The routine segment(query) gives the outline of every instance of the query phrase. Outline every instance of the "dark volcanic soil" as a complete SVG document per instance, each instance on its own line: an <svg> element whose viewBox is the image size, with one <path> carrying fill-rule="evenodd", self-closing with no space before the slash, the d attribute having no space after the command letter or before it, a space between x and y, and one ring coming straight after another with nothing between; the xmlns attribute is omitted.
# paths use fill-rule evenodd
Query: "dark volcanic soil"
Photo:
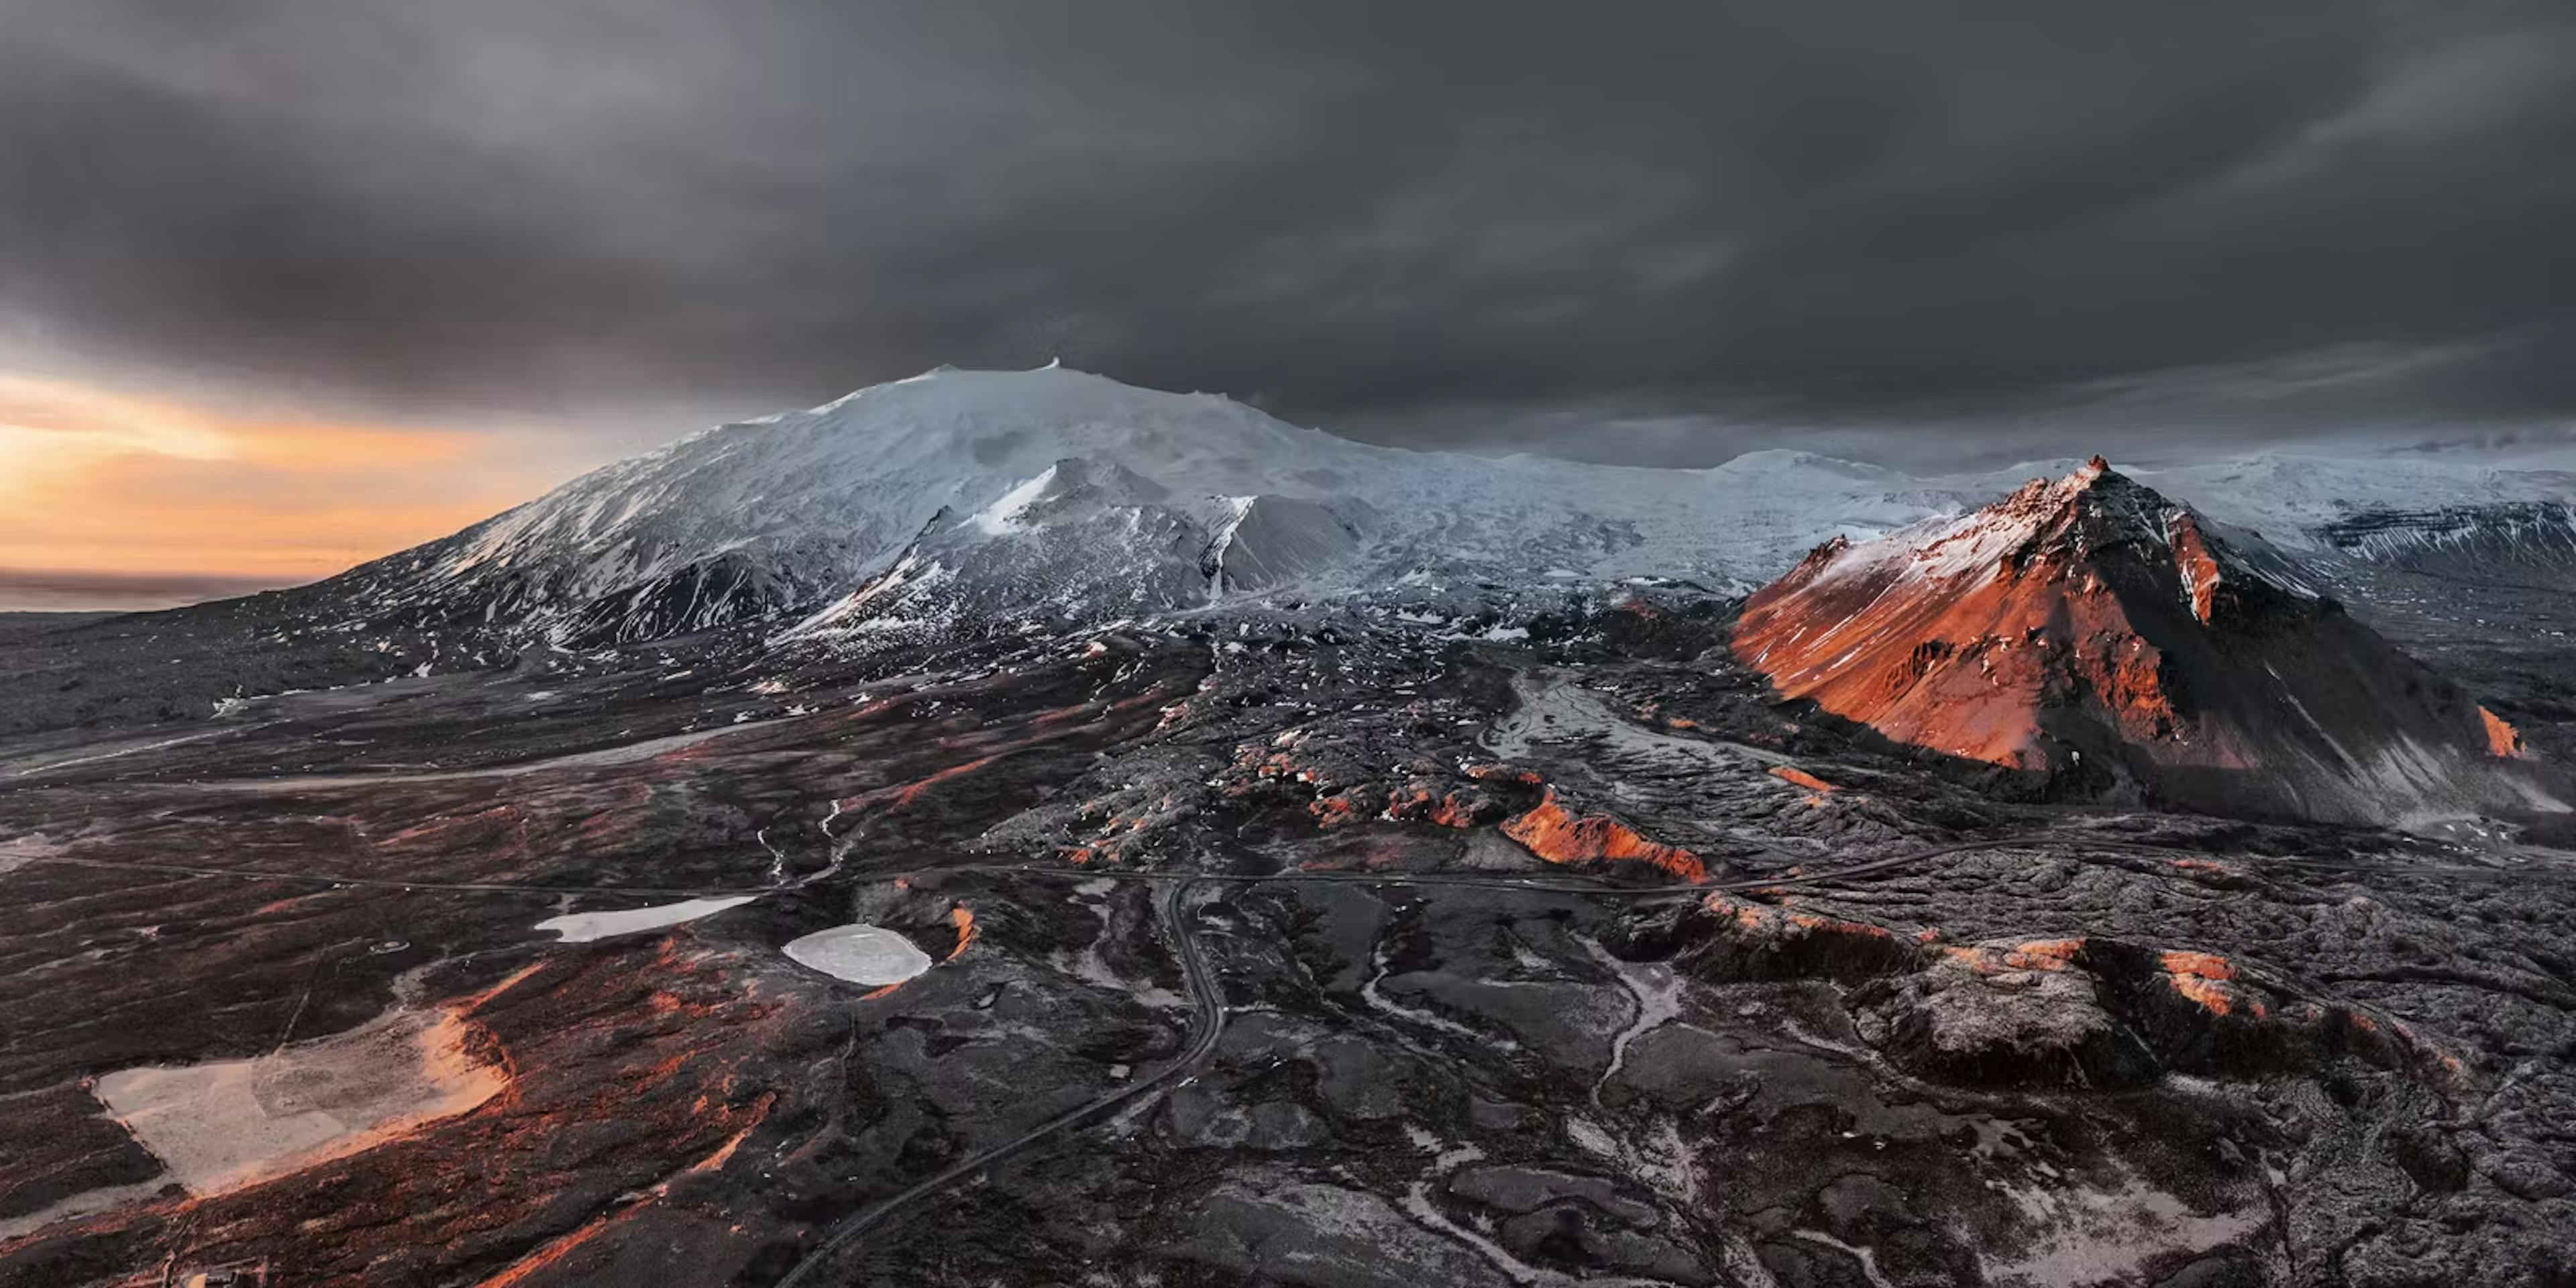
<svg viewBox="0 0 2576 1288"><path fill-rule="evenodd" d="M737 662L715 642L269 698L147 729L21 735L0 757L0 1284L156 1284L226 1265L279 1284L1914 1285L2565 1284L2576 1257L2576 863L2503 834L2454 840L1999 801L1972 775L1801 717L1724 658L1708 616L1634 607L1505 648L1360 617L1277 614L906 659ZM778 951L800 935L855 922L899 932L935 964L890 988L835 981ZM534 928L551 916L748 897L703 919L580 944ZM109 1112L141 1069L198 1070L146 1083L219 1089L157 1114ZM188 1186L187 1158L216 1145L269 1164L247 1183ZM498 1083L461 1113L393 1114L396 1090ZM427 1046L361 1040L393 1022L441 1026Z"/></svg>

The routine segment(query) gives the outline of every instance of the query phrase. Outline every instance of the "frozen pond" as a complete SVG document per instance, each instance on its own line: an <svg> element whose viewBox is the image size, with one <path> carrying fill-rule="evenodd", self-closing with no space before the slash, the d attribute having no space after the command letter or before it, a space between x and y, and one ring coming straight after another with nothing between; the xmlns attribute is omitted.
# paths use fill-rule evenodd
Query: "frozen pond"
<svg viewBox="0 0 2576 1288"><path fill-rule="evenodd" d="M900 983L921 974L933 964L929 957L901 934L874 925L851 924L806 935L785 945L784 951L793 961L848 982L869 986L885 986Z"/></svg>
<svg viewBox="0 0 2576 1288"><path fill-rule="evenodd" d="M370 1148L428 1122L472 1110L506 1086L507 1075L464 1054L467 1025L449 1014L397 1012L355 1031L287 1047L258 1058L187 1066L128 1068L98 1078L95 1095L167 1169L165 1180L177 1180L194 1196L220 1193Z"/></svg>
<svg viewBox="0 0 2576 1288"><path fill-rule="evenodd" d="M534 929L555 931L563 942L578 943L658 929L699 919L756 900L757 895L695 899L631 910L569 914L538 922Z"/></svg>

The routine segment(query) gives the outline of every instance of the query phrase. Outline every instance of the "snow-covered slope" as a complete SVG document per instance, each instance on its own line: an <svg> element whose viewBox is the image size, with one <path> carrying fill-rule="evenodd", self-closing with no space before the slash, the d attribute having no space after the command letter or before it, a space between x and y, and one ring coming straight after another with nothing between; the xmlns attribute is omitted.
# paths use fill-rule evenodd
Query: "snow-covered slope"
<svg viewBox="0 0 2576 1288"><path fill-rule="evenodd" d="M1976 508L2034 474L2063 474L2072 461L1929 479L1793 451L1756 451L1708 470L1645 469L1381 448L1295 427L1219 395L1163 393L1056 367L1024 372L937 371L860 391L819 408L716 428L598 471L454 536L371 563L302 594L317 614L345 622L480 631L587 646L755 623L770 634L863 640L1200 607L1232 597L1327 596L1394 589L1419 598L1661 577L1739 593L1771 580L1827 536L1865 540L1910 524ZM2371 557L2485 519L2484 505L2564 500L2572 477L2377 461L2353 464L2274 456L2140 475L2218 520L2258 530L2301 558ZM2375 510L2451 507L2434 520L2370 524Z"/></svg>
<svg viewBox="0 0 2576 1288"><path fill-rule="evenodd" d="M2483 504L2372 506L2317 528L2315 535L2340 554L2375 564L2477 578L2539 571L2563 573L2576 569L2576 517L2565 503L2554 501L2496 501Z"/></svg>
<svg viewBox="0 0 2576 1288"><path fill-rule="evenodd" d="M806 636L925 629L998 613L1096 619L1199 605L1226 595L1341 593L1391 583L1420 588L1664 577L1745 589L1794 558L1822 527L1870 532L1912 522L1956 503L1878 472L1792 453L1759 453L1710 471L1639 469L1380 448L1294 427L1218 395L1157 393L1059 367L1026 372L941 371L864 390L814 410L718 428L601 470L457 535L352 571L331 586L357 613L545 633L562 642L624 641L761 619Z"/></svg>
<svg viewBox="0 0 2576 1288"><path fill-rule="evenodd" d="M2576 497L2576 470L2503 468L2476 463L2392 457L2344 459L2270 453L2173 469L2130 471L2141 480L2228 523L2258 531L2270 541L2293 551L2336 554L2376 562L2400 562L2426 547L2454 543L2468 532L2483 530L2501 546L2533 540L2543 546L2564 546L2566 534L2533 518L2565 518L2564 502ZM2556 511L2554 516L2534 514L2543 508Z"/></svg>

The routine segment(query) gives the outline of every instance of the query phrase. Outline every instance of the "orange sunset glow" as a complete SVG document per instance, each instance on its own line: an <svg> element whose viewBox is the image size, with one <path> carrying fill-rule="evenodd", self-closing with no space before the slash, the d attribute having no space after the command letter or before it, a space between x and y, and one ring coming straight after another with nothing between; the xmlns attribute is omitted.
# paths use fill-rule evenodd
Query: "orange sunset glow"
<svg viewBox="0 0 2576 1288"><path fill-rule="evenodd" d="M293 584L330 575L354 564L455 530L536 494L563 471L554 461L506 434L231 413L70 380L0 374L0 568L56 573L190 575Z"/></svg>

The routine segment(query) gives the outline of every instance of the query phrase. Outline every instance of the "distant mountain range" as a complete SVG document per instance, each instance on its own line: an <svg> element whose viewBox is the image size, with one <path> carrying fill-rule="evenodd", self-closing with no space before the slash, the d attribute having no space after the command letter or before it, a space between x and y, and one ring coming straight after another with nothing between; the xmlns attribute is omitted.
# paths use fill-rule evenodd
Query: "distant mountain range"
<svg viewBox="0 0 2576 1288"><path fill-rule="evenodd" d="M295 589L34 633L1 660L21 682L0 689L0 731L192 718L258 694L497 667L622 667L634 649L695 637L726 652L861 655L979 640L1042 640L1121 621L1270 607L1349 610L1390 629L1469 638L1522 639L1545 613L1570 621L1631 596L1744 602L1733 647L1788 695L1933 751L2112 799L2128 793L2231 811L2356 820L2550 808L2512 761L2513 730L2345 613L2333 595L2378 595L2412 627L2447 619L2451 587L2492 586L2478 613L2576 590L2576 475L2416 461L2260 457L2132 473L2065 461L1930 478L1793 451L1758 451L1709 469L1651 469L1381 448L1298 428L1219 395L1160 393L1053 366L1023 373L937 370L804 411L718 427L600 470L459 533ZM2522 683L2517 713L2554 711L2552 691Z"/></svg>
<svg viewBox="0 0 2576 1288"><path fill-rule="evenodd" d="M1794 451L1757 451L1709 470L1651 469L1381 448L1294 427L1219 395L1160 393L1053 366L1030 372L937 371L860 391L822 407L713 429L592 473L486 522L292 594L305 614L373 627L467 632L586 648L726 627L861 645L1035 622L1101 621L1257 597L1331 598L1373 594L1457 606L1499 594L1543 594L1629 582L1681 582L1741 595L1770 580L1830 535L1860 540L1981 505L2035 473L2064 474L2073 460L1924 478ZM2139 475L2217 520L2261 532L2288 562L2514 559L2576 565L2576 526L2565 509L2576 475L2383 460L2348 462L2267 456Z"/></svg>

